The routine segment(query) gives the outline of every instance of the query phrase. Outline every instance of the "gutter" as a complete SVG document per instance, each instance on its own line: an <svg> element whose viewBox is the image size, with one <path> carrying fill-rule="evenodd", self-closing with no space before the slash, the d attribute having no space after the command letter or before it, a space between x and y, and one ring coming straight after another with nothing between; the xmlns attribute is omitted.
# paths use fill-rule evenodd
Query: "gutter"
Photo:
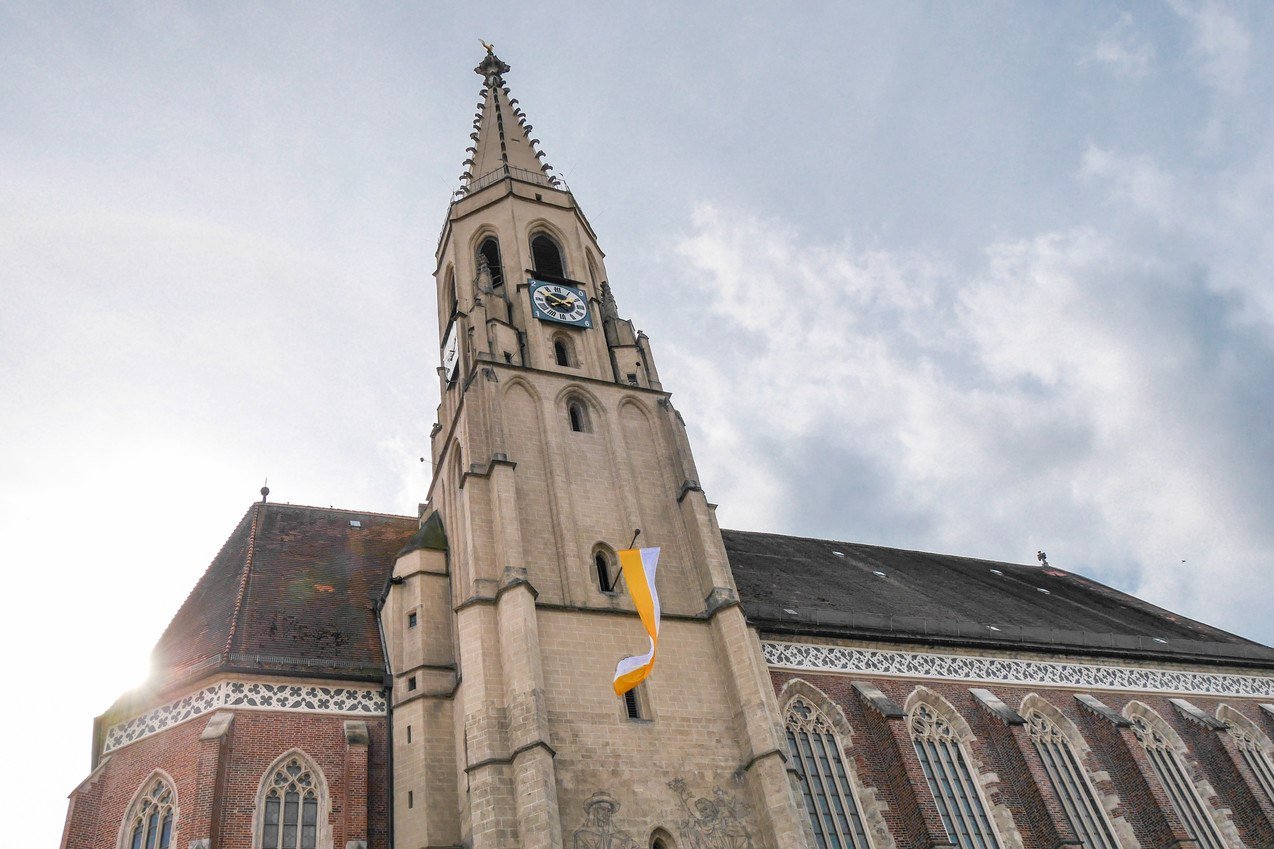
<svg viewBox="0 0 1274 849"><path fill-rule="evenodd" d="M381 642L384 665L384 674L382 678L382 684L385 690L387 731L387 798L388 824L387 828L388 846L392 849L395 845L394 837L395 819L393 706L393 673L381 614L391 588L395 583L401 583L401 578L396 581L392 574L387 580L380 596L374 604L374 613Z"/></svg>

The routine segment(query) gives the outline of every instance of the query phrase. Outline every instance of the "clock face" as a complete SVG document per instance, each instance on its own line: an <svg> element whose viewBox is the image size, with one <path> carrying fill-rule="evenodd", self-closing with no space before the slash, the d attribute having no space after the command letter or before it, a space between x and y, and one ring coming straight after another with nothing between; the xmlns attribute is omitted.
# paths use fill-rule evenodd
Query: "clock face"
<svg viewBox="0 0 1274 849"><path fill-rule="evenodd" d="M591 327L591 318L589 314L585 293L580 289L560 284L536 280L530 280L530 291L533 313L537 318L586 328Z"/></svg>

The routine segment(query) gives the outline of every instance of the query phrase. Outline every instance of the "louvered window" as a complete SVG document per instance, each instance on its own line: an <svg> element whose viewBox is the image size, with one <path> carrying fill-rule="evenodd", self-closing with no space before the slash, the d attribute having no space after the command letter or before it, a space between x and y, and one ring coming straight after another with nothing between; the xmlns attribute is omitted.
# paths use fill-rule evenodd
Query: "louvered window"
<svg viewBox="0 0 1274 849"><path fill-rule="evenodd" d="M315 849L317 842L319 795L312 773L298 758L291 758L274 772L264 799L264 814L262 822L262 844L265 849Z"/></svg>
<svg viewBox="0 0 1274 849"><path fill-rule="evenodd" d="M1134 732L1147 752L1150 762L1188 833L1204 849L1225 849L1226 845L1204 803L1199 795L1185 766L1167 738L1150 724L1144 717L1132 717Z"/></svg>
<svg viewBox="0 0 1274 849"><path fill-rule="evenodd" d="M814 834L820 849L870 849L870 845L846 766L841 745L826 718L804 698L798 696L792 700L787 710L786 725L789 748L803 776L802 787Z"/></svg>
<svg viewBox="0 0 1274 849"><path fill-rule="evenodd" d="M911 712L910 729L916 751L948 836L960 849L999 849L999 844L983 803L963 747L950 723L925 704L920 704Z"/></svg>
<svg viewBox="0 0 1274 849"><path fill-rule="evenodd" d="M174 827L174 813L175 803L173 790L163 778L156 778L151 781L148 790L136 803L130 816L130 823L126 831L127 849L170 849Z"/></svg>
<svg viewBox="0 0 1274 849"><path fill-rule="evenodd" d="M1085 849L1120 849L1112 827L1082 766L1068 740L1044 714L1033 710L1027 714L1029 732L1061 801L1067 817Z"/></svg>

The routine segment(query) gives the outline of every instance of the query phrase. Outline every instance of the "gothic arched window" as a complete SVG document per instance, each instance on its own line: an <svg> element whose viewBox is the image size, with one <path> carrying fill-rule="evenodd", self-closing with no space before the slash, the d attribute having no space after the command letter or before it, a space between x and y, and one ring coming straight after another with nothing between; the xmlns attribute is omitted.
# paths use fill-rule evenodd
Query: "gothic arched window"
<svg viewBox="0 0 1274 849"><path fill-rule="evenodd" d="M1065 812L1085 849L1120 849L1112 827L1080 761L1066 737L1054 722L1036 708L1026 712L1029 733L1062 803Z"/></svg>
<svg viewBox="0 0 1274 849"><path fill-rule="evenodd" d="M910 731L915 749L948 836L961 849L998 849L999 844L989 819L963 744L952 725L929 705L922 702L913 709L910 718Z"/></svg>
<svg viewBox="0 0 1274 849"><path fill-rule="evenodd" d="M317 849L324 841L328 807L323 776L301 753L292 753L280 760L266 775L259 800L259 822L258 831L261 849Z"/></svg>
<svg viewBox="0 0 1274 849"><path fill-rule="evenodd" d="M1196 788L1187 768L1165 730L1165 726L1159 717L1136 713L1127 717L1133 722L1133 730L1146 752L1154 770L1187 832L1204 849L1226 849L1226 844L1216 824Z"/></svg>
<svg viewBox="0 0 1274 849"><path fill-rule="evenodd" d="M546 234L541 233L532 238L531 243L532 263L535 271L543 274L560 277L565 277L565 270L561 252L555 241Z"/></svg>
<svg viewBox="0 0 1274 849"><path fill-rule="evenodd" d="M479 247L478 252L479 257L485 260L490 273L493 287L498 287L503 285L504 280L499 243L493 235L483 240Z"/></svg>
<svg viewBox="0 0 1274 849"><path fill-rule="evenodd" d="M173 788L163 777L156 776L148 779L146 791L134 803L125 825L123 846L127 849L170 849L174 832L176 800Z"/></svg>
<svg viewBox="0 0 1274 849"><path fill-rule="evenodd" d="M803 776L802 789L815 837L820 849L870 849L870 845L846 766L841 745L831 725L821 712L803 697L797 695L788 705L785 722L788 742L791 753Z"/></svg>
<svg viewBox="0 0 1274 849"><path fill-rule="evenodd" d="M1217 718L1227 722L1227 731L1232 737L1244 760L1255 775L1259 784L1271 801L1274 802L1274 761L1270 758L1274 748L1252 721L1226 704L1218 709Z"/></svg>

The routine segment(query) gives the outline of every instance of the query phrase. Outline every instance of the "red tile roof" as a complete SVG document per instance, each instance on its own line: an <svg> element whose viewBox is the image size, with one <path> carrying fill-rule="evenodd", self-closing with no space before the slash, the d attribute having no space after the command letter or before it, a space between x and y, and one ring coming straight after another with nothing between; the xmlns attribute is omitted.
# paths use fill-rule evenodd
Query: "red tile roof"
<svg viewBox="0 0 1274 849"><path fill-rule="evenodd" d="M151 654L154 679L160 686L217 668L259 669L308 675L379 681L383 673L383 654L373 605L390 574L396 555L418 529L416 518L303 506L257 503L250 508L172 620Z"/></svg>

